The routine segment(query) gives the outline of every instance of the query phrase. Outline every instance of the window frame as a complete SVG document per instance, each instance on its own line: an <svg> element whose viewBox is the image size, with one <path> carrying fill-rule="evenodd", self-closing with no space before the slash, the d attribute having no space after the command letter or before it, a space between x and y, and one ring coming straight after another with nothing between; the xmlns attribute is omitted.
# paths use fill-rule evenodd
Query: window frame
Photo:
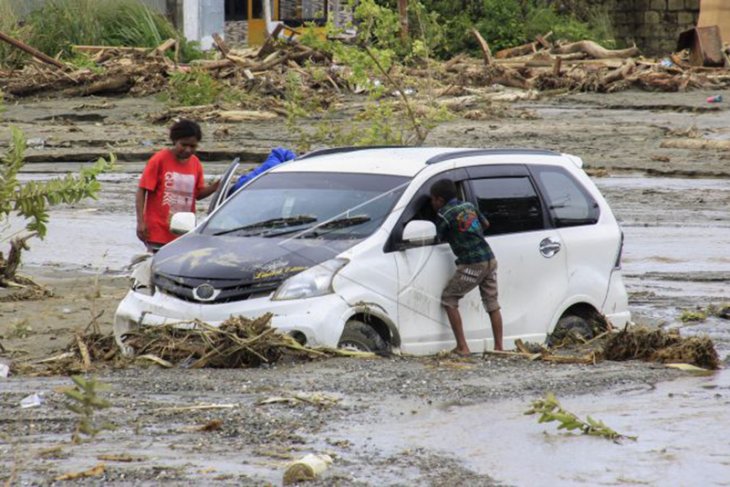
<svg viewBox="0 0 730 487"><path fill-rule="evenodd" d="M479 209L479 205L477 195L472 181L487 179L526 178L531 185L539 201L542 221L542 228L538 229L492 234L487 230L484 237L489 238L498 237L502 235L510 235L541 231L554 228L554 226L547 209L547 203L540 188L537 184L527 165L523 164L495 164L491 165L484 165L467 168L469 175L469 179L466 185L467 198L475 207ZM485 217L489 220L489 214Z"/></svg>
<svg viewBox="0 0 730 487"><path fill-rule="evenodd" d="M457 168L448 170L437 174L426 180L412 196L393 227L387 240L383 248L383 252L387 253L405 250L418 247L441 245L446 243L438 241L432 243L423 245L422 244L409 246L403 243L402 238L403 231L407 223L414 219L423 204L423 196L430 198L430 188L437 180L445 178L453 180L463 191L466 200L469 196L469 190L467 182L468 178L468 172L463 168Z"/></svg>

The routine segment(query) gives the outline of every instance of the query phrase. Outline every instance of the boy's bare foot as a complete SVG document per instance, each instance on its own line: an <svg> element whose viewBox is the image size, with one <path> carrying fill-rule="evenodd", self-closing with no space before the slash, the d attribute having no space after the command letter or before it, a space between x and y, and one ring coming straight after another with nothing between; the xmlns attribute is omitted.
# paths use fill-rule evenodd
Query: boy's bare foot
<svg viewBox="0 0 730 487"><path fill-rule="evenodd" d="M471 355L469 348L463 349L457 347L450 352L454 354L458 355L462 357L467 357Z"/></svg>

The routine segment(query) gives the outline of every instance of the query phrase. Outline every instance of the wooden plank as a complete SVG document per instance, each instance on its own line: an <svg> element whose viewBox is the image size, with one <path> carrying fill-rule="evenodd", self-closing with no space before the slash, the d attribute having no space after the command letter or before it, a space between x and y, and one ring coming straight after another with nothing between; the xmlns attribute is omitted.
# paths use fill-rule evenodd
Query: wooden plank
<svg viewBox="0 0 730 487"><path fill-rule="evenodd" d="M218 33L214 33L212 36L215 44L216 46L223 56L228 56L229 52L230 54L230 49L227 45L223 39Z"/></svg>

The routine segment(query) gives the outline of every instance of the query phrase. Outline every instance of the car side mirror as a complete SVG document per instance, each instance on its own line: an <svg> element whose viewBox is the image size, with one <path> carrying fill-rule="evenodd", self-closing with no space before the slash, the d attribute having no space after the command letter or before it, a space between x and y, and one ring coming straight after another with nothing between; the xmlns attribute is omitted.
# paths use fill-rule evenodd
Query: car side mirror
<svg viewBox="0 0 730 487"><path fill-rule="evenodd" d="M196 217L194 213L190 212L181 212L173 214L170 224L170 232L177 235L182 235L191 231L196 227Z"/></svg>
<svg viewBox="0 0 730 487"><path fill-rule="evenodd" d="M417 245L429 245L435 242L437 235L437 229L433 222L425 220L412 220L404 228L402 236L402 240L404 244Z"/></svg>

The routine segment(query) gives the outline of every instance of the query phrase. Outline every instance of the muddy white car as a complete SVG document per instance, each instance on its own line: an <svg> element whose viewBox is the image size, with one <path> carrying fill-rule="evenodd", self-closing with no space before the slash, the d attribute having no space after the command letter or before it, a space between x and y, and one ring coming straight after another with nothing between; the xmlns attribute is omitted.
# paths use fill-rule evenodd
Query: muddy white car
<svg viewBox="0 0 730 487"><path fill-rule="evenodd" d="M235 315L254 317L273 312L273 326L310 346L340 346L373 351L392 350L424 355L453 347L453 335L440 302L440 294L454 270L454 257L447 243L438 242L428 195L431 184L443 177L456 181L462 198L476 204L492 223L486 236L499 262L498 281L506 347L517 338L539 343L557 328L590 333L590 322L604 318L617 327L626 324L630 317L620 266L623 237L611 209L582 168L580 158L548 151L429 148L371 148L321 150L271 169L227 198L225 184L214 198L210 215L196 227L193 214L175 214L171 226L175 232L188 232L156 253L146 276L138 277L115 313L115 335L121 346L127 332L137 327L204 321L216 325ZM475 352L493 347L490 323L476 289L460 302L468 345ZM225 176L230 181L234 167Z"/></svg>

